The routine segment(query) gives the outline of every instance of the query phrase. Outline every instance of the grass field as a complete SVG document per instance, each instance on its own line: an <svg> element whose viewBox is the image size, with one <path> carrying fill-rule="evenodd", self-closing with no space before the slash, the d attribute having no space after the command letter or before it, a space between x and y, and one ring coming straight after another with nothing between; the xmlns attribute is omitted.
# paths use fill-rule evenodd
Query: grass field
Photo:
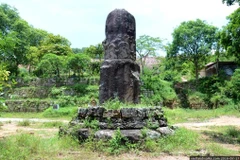
<svg viewBox="0 0 240 160"><path fill-rule="evenodd" d="M176 130L176 133L172 136L165 137L161 138L156 141L150 140L146 140L135 144L129 143L121 143L118 138L116 138L108 142L98 141L91 139L84 143L80 143L74 139L69 137L58 138L58 127L65 124L60 120L69 120L73 117L68 116L51 118L52 122L32 122L26 119L32 118L45 118L41 113L0 113L1 117L16 118L25 118L25 121L16 123L17 122L2 122L0 126L0 132L4 130L4 126L10 125L17 128L16 131L2 138L0 137L0 159L8 159L12 160L19 159L44 159L48 160L53 159L65 159L69 160L80 159L110 159L160 159L161 157L168 156L174 157L181 156L181 159L187 159L187 157L191 155L198 156L210 155L233 156L240 155L240 128L233 126L212 126L206 127L200 130L193 130L182 127ZM229 116L240 117L239 111L225 107L212 110L195 110L178 108L172 109L164 108L165 116L167 117L170 124L185 122L201 122L213 118L224 116Z"/></svg>

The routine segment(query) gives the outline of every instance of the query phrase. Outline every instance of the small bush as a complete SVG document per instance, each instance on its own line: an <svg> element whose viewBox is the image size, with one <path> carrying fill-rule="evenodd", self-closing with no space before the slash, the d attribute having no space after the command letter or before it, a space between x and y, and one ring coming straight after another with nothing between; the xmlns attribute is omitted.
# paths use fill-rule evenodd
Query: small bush
<svg viewBox="0 0 240 160"><path fill-rule="evenodd" d="M114 135L113 137L109 142L108 152L111 154L117 154L121 153L121 151L125 149L124 141L125 143L126 139L124 139L121 133L120 129L116 130Z"/></svg>
<svg viewBox="0 0 240 160"><path fill-rule="evenodd" d="M189 104L190 104L190 108L197 109L203 108L207 108L208 105L206 101L207 95L200 92L195 92L191 94L190 94L188 98Z"/></svg>
<svg viewBox="0 0 240 160"><path fill-rule="evenodd" d="M239 130L234 127L232 127L228 129L226 134L231 137L233 138L237 138L240 137L240 130Z"/></svg>
<svg viewBox="0 0 240 160"><path fill-rule="evenodd" d="M28 120L24 120L19 122L18 121L18 126L30 126L30 123L32 123Z"/></svg>
<svg viewBox="0 0 240 160"><path fill-rule="evenodd" d="M72 87L77 93L84 94L85 94L87 90L85 89L89 86L85 84L76 84Z"/></svg>
<svg viewBox="0 0 240 160"><path fill-rule="evenodd" d="M114 99L112 99L105 102L104 103L103 105L105 108L110 110L111 109L116 110L121 108L122 105L123 107L123 103L119 100L116 98Z"/></svg>
<svg viewBox="0 0 240 160"><path fill-rule="evenodd" d="M99 128L99 121L97 120L92 120L86 119L82 122L85 124L83 124L85 128L92 128L90 129L98 130Z"/></svg>
<svg viewBox="0 0 240 160"><path fill-rule="evenodd" d="M58 87L54 87L51 89L50 96L53 98L57 98L59 96L63 95L63 92L65 88L61 87L56 88Z"/></svg>

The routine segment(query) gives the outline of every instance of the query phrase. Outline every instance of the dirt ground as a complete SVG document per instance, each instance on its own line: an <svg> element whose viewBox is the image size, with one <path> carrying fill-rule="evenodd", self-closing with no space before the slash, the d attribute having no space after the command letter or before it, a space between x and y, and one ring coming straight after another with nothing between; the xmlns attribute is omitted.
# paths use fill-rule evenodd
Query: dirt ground
<svg viewBox="0 0 240 160"><path fill-rule="evenodd" d="M19 121L23 121L25 119L17 118L0 118L0 122L2 122L2 125L0 131L0 139L5 137L11 135L17 134L21 132L26 132L30 134L34 134L37 132L41 131L49 133L52 135L57 134L58 130L58 128L36 128L32 127L32 125L24 127L25 126L19 126L17 125ZM208 120L208 121L203 122L199 122L179 123L174 125L174 126L183 127L188 128L186 129L194 130L200 133L203 131L208 131L210 130L209 126L234 126L238 128L240 128L240 118L228 116L221 116L221 117ZM129 154L124 154L119 157L119 159L123 158L124 156L124 159L141 160L172 160L187 160L190 158L189 157L182 155L168 155L164 154L158 157L152 157L148 158L148 157ZM226 144L220 144L225 148L230 148L233 150L240 151L240 145ZM54 120L40 119L27 119L31 122L49 122ZM208 137L203 135L201 135L204 139L208 139ZM59 120L62 122L66 123L69 121Z"/></svg>

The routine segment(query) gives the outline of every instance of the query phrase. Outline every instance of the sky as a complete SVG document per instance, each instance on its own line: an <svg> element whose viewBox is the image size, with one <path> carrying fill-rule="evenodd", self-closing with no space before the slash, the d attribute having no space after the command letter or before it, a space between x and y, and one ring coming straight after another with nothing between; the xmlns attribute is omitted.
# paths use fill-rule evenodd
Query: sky
<svg viewBox="0 0 240 160"><path fill-rule="evenodd" d="M226 17L239 7L238 5L230 6L230 7L222 3L222 0L0 0L0 3L5 3L17 9L21 17L34 27L45 30L56 35L58 34L68 39L71 43L71 48L77 48L88 47L91 45L95 45L102 42L105 38L105 24L107 16L111 11L117 8L121 9L123 8L129 12L135 17L136 23L136 34L137 38L142 35L148 35L154 37L159 37L167 42L171 42L172 38L171 34L175 28L179 26L181 22L186 21L199 19L204 20L209 24L213 25L220 28L227 24Z"/></svg>

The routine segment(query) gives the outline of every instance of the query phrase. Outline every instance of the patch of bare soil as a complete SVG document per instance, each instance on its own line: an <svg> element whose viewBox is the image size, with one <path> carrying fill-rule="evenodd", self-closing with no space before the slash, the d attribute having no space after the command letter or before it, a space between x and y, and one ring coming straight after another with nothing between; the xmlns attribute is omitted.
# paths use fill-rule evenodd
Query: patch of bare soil
<svg viewBox="0 0 240 160"><path fill-rule="evenodd" d="M35 134L37 132L43 131L48 132L48 135L50 135L54 134L58 132L58 128L31 128L31 126L25 126L27 127L22 126L18 126L17 123L13 122L9 123L3 123L3 124L0 129L0 139L3 138L5 138L7 136L14 135L22 132L31 134Z"/></svg>
<svg viewBox="0 0 240 160"><path fill-rule="evenodd" d="M210 130L206 127L211 126L231 126L240 127L240 118L236 117L224 116L222 116L218 118L211 119L205 122L198 122L182 123L176 124L173 126L184 127L188 129L195 130Z"/></svg>

